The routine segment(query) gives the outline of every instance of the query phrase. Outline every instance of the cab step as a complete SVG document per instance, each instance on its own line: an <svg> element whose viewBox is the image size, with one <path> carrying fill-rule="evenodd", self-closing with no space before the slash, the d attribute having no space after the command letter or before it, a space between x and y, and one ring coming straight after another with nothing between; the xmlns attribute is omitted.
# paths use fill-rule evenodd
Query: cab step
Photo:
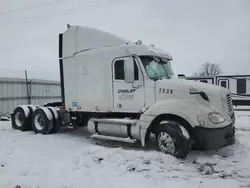
<svg viewBox="0 0 250 188"><path fill-rule="evenodd" d="M132 139L128 137L129 138L123 138L111 136L102 135L96 134L94 134L89 137L100 139L110 140L122 142L132 143L136 143L137 141L136 139Z"/></svg>

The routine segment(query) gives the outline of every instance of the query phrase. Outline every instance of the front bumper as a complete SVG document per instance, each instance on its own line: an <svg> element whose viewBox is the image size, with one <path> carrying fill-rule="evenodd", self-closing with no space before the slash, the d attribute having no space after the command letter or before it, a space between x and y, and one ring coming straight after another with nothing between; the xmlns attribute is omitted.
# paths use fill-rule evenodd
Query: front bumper
<svg viewBox="0 0 250 188"><path fill-rule="evenodd" d="M225 127L221 128L217 128L211 129L212 128L195 127L193 130L193 138L192 149L201 150L206 150L219 149L223 147L231 145L235 143L235 129L234 125L235 121L233 118L233 123Z"/></svg>

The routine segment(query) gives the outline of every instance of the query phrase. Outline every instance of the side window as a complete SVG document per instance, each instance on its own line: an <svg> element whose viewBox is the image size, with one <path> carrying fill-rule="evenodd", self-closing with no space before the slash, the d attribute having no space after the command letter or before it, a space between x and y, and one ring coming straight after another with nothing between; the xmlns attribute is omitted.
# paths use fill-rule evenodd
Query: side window
<svg viewBox="0 0 250 188"><path fill-rule="evenodd" d="M246 79L237 79L237 93L245 94L246 92Z"/></svg>
<svg viewBox="0 0 250 188"><path fill-rule="evenodd" d="M225 80L221 81L221 84L220 84L222 87L227 88L227 82Z"/></svg>
<svg viewBox="0 0 250 188"><path fill-rule="evenodd" d="M115 60L114 69L115 79L118 80L123 80L125 79L124 66L124 60L117 60L116 62Z"/></svg>
<svg viewBox="0 0 250 188"><path fill-rule="evenodd" d="M124 60L118 60L116 61L115 61L114 65L114 69L115 79L118 80L125 80L124 62ZM135 60L133 61L134 63L134 78L135 80L139 80L139 69L137 64Z"/></svg>
<svg viewBox="0 0 250 188"><path fill-rule="evenodd" d="M135 80L139 80L139 71L138 66L135 60L134 61L134 78Z"/></svg>
<svg viewBox="0 0 250 188"><path fill-rule="evenodd" d="M206 80L200 80L200 82L207 83L209 82Z"/></svg>

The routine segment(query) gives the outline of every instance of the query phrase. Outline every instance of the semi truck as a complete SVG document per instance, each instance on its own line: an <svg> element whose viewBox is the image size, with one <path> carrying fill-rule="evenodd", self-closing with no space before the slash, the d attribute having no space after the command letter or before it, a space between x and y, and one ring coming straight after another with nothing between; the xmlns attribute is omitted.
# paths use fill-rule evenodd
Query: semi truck
<svg viewBox="0 0 250 188"><path fill-rule="evenodd" d="M38 134L56 134L60 128L68 126L80 127L84 126L92 137L135 143L140 143L143 147L147 147L152 135L156 140L155 144L159 151L177 158L186 158L191 149L202 150L218 149L235 143L235 119L230 90L223 87L178 78L174 73L171 66L173 58L170 54L152 45L144 45L141 40L135 41L128 41L119 36L98 29L77 25L73 26L67 25L67 29L59 35L59 57L61 90L62 102L52 102L42 106L27 105L23 104L16 107L11 115L13 129L24 131L31 130Z"/></svg>

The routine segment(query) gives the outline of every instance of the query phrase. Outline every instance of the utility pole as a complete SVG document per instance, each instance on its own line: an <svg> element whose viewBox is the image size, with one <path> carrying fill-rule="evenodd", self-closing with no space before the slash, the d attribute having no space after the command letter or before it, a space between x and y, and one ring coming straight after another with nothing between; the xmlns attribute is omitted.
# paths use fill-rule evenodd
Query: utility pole
<svg viewBox="0 0 250 188"><path fill-rule="evenodd" d="M31 104L31 100L29 91L28 80L27 72L25 69L25 76L26 82L27 94L28 100L28 104Z"/></svg>

